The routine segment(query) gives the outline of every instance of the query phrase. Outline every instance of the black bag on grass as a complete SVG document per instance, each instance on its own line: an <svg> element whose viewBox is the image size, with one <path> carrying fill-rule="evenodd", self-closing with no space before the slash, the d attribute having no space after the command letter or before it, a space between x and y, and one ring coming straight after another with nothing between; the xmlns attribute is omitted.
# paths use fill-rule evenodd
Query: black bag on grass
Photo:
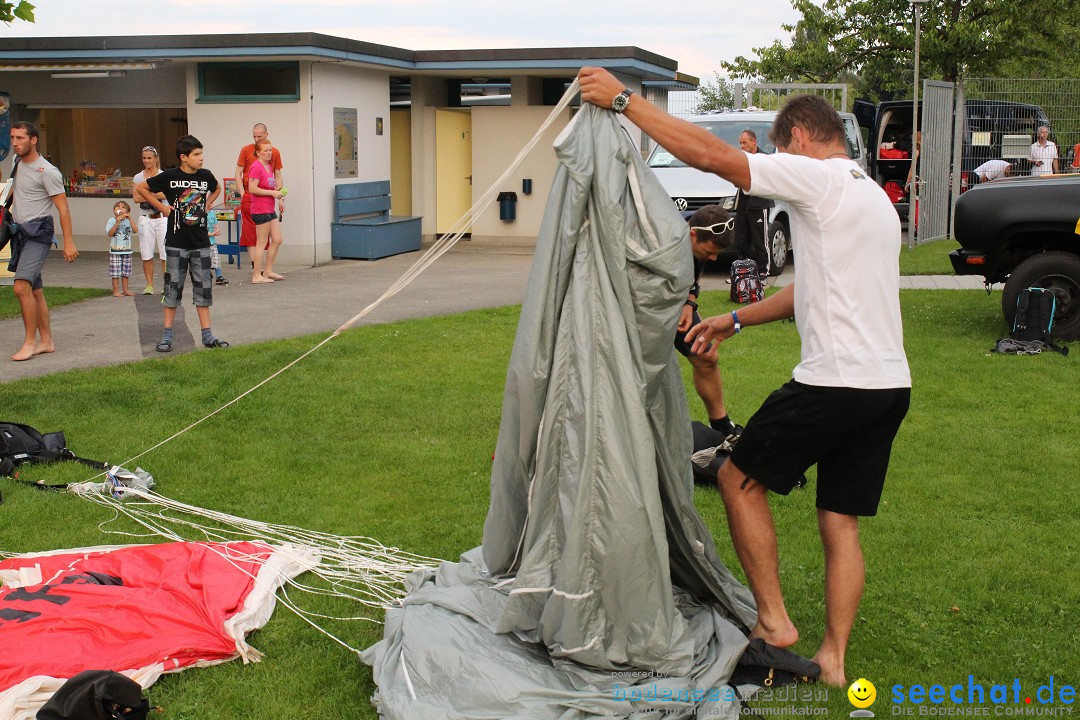
<svg viewBox="0 0 1080 720"><path fill-rule="evenodd" d="M816 663L790 651L770 645L760 638L752 638L736 666L728 683L733 687L746 684L769 688L793 684L816 682L820 676L821 670Z"/></svg>
<svg viewBox="0 0 1080 720"><path fill-rule="evenodd" d="M30 462L47 462L65 460L76 461L99 470L107 469L107 464L75 456L66 446L66 440L63 432L43 433L28 425L8 422L0 422L0 476L11 476L17 466Z"/></svg>
<svg viewBox="0 0 1080 720"><path fill-rule="evenodd" d="M1056 297L1052 291L1042 288L1033 287L1022 290L1019 294L1017 301L1017 308L1010 337L1015 340L1022 341L1052 341L1051 334L1053 323L1053 317L1056 310Z"/></svg>
<svg viewBox="0 0 1080 720"><path fill-rule="evenodd" d="M760 301L765 297L760 272L756 261L749 259L739 259L732 263L730 275L731 286L730 291L730 301L738 303L747 304Z"/></svg>
<svg viewBox="0 0 1080 720"><path fill-rule="evenodd" d="M146 720L149 712L149 703L142 695L142 689L140 685L122 674L113 671L97 670L87 670L69 679L37 713L36 720Z"/></svg>
<svg viewBox="0 0 1080 720"><path fill-rule="evenodd" d="M1057 345L1052 336L1053 321L1056 310L1056 297L1053 291L1044 288L1032 287L1024 289L1019 293L1013 327L1009 338L999 340L995 348L996 352L1007 354L1036 354L1045 348L1064 355L1068 355L1068 348Z"/></svg>

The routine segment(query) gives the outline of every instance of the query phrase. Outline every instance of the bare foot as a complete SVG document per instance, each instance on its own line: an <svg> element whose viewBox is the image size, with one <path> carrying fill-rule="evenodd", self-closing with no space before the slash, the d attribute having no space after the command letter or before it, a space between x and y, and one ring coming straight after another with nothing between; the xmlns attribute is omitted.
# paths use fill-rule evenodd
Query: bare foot
<svg viewBox="0 0 1080 720"><path fill-rule="evenodd" d="M123 295L122 293L118 292L113 292L112 295L114 297L122 297Z"/></svg>
<svg viewBox="0 0 1080 720"><path fill-rule="evenodd" d="M251 282L254 284L260 284L271 283L275 282L272 278L260 277L258 278L253 278Z"/></svg>
<svg viewBox="0 0 1080 720"><path fill-rule="evenodd" d="M17 353L13 354L10 358L14 361L24 361L30 359L36 354L34 350L35 349L33 345L28 345L24 344Z"/></svg>
<svg viewBox="0 0 1080 720"><path fill-rule="evenodd" d="M789 621L785 627L775 628L766 628L759 620L750 633L750 637L755 638L760 638L769 644L779 648L784 648L792 646L798 641L799 635L797 628Z"/></svg>
<svg viewBox="0 0 1080 720"><path fill-rule="evenodd" d="M272 279L276 281L284 280L285 279L283 275L271 272L267 273L264 273L264 276Z"/></svg>
<svg viewBox="0 0 1080 720"><path fill-rule="evenodd" d="M833 654L820 649L813 659L813 661L818 664L821 669L821 674L818 682L837 687L845 688L849 685L846 681L843 658L838 658Z"/></svg>
<svg viewBox="0 0 1080 720"><path fill-rule="evenodd" d="M51 341L47 343L36 343L33 354L36 355L51 353L55 352L54 344Z"/></svg>
<svg viewBox="0 0 1080 720"><path fill-rule="evenodd" d="M135 294L134 292L128 291L124 291L123 294L123 296L134 296Z"/></svg>

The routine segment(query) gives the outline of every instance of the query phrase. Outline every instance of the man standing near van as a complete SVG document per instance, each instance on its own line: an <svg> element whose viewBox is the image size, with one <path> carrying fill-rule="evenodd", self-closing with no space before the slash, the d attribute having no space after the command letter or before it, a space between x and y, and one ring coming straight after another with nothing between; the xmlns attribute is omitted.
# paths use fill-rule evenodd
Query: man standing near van
<svg viewBox="0 0 1080 720"><path fill-rule="evenodd" d="M237 190L241 196L241 232L239 245L243 247L253 247L256 243L256 231L250 210L252 197L248 190L248 171L255 159L255 148L258 143L269 136L266 124L256 123L252 129L253 143L243 147L240 152L234 174L237 184ZM283 166L278 149L274 146L271 164L277 189L283 187L281 171Z"/></svg>
<svg viewBox="0 0 1080 720"><path fill-rule="evenodd" d="M756 263L764 286L771 270L771 258L768 248L768 212L775 204L772 200L749 195L738 187L735 198L735 247L738 259L753 259ZM740 149L749 154L759 154L756 132L747 128L739 136Z"/></svg>
<svg viewBox="0 0 1080 720"><path fill-rule="evenodd" d="M1048 140L1049 129L1045 126L1039 126L1037 133L1037 141L1031 145L1029 159L1032 165L1031 176L1040 176L1059 172L1059 164L1057 148L1054 142Z"/></svg>
<svg viewBox="0 0 1080 720"><path fill-rule="evenodd" d="M37 355L54 352L55 348L51 333L50 312L44 296L41 271L54 241L53 207L58 211L64 246L64 259L72 263L79 255L73 240L71 220L62 177L59 171L38 153L39 131L34 124L23 121L13 123L10 135L12 147L18 159L11 173L14 179L12 216L20 228L11 256L18 257L14 280L14 294L19 301L26 337L21 348L10 358L14 361L25 361Z"/></svg>
<svg viewBox="0 0 1080 720"><path fill-rule="evenodd" d="M620 112L668 151L693 167L713 173L754 194L788 202L799 261L794 282L764 300L707 320L691 329L686 338L698 352L715 340L728 340L744 327L795 317L801 341L801 358L790 381L771 395L749 421L731 455L716 473L734 546L757 604L758 618L750 634L778 647L794 646L800 636L786 609L780 585L777 538L767 491L784 495L805 482L805 470L817 464L817 520L825 556L825 633L816 657L823 683L845 687L845 653L864 587L865 571L858 531L859 517L876 515L895 435L908 409L911 381L904 349L899 299L900 221L884 191L847 155L844 126L837 112L820 97L806 95L790 98L775 119L770 136L780 152L772 155L742 153L705 129L664 113L601 68L583 68L579 74L582 100Z"/></svg>

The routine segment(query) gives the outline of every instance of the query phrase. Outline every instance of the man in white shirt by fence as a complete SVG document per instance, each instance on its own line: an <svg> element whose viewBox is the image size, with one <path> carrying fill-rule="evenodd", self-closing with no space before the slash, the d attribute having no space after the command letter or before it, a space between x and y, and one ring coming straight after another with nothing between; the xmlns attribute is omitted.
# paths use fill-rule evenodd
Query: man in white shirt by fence
<svg viewBox="0 0 1080 720"><path fill-rule="evenodd" d="M1039 126L1037 134L1037 141L1031 145L1029 159L1032 165L1031 176L1040 176L1059 172L1059 164L1057 148L1054 142L1048 140L1049 129L1045 126Z"/></svg>

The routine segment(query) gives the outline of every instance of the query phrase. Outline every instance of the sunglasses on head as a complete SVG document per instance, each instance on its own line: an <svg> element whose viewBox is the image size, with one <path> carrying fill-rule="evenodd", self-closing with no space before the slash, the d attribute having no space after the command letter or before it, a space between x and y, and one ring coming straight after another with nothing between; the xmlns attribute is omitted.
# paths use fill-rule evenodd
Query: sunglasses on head
<svg viewBox="0 0 1080 720"><path fill-rule="evenodd" d="M715 235L720 235L733 229L734 223L735 222L734 218L729 218L727 221L719 222L709 226L693 226L689 229L699 231L706 231Z"/></svg>
<svg viewBox="0 0 1080 720"><path fill-rule="evenodd" d="M142 148L142 152L150 151L156 154L157 152L156 148L152 146L146 146Z"/></svg>

